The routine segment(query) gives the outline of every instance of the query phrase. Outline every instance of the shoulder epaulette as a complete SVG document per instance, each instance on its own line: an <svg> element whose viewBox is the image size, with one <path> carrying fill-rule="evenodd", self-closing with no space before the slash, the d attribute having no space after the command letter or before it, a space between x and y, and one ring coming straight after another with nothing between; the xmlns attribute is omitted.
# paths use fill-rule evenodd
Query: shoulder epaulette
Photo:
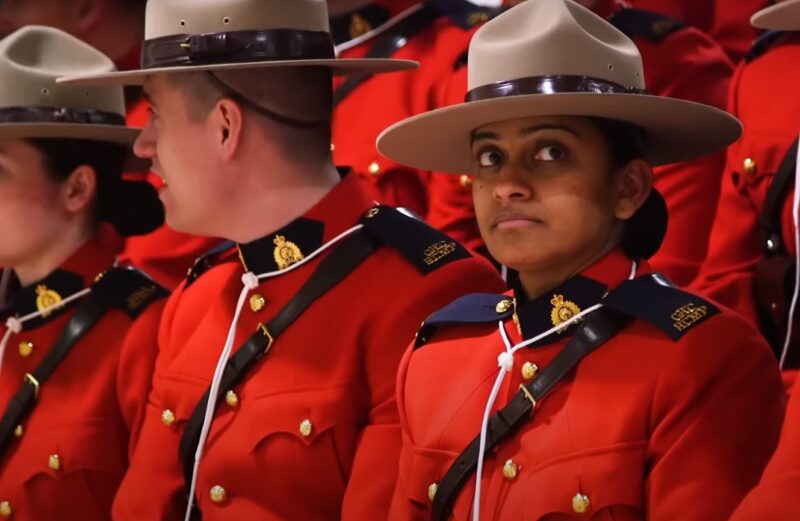
<svg viewBox="0 0 800 521"><path fill-rule="evenodd" d="M612 25L625 34L630 38L639 37L645 38L656 43L659 43L672 34L687 27L685 23L662 14L635 8L625 8L613 14L609 21Z"/></svg>
<svg viewBox="0 0 800 521"><path fill-rule="evenodd" d="M745 59L747 63L751 62L759 57L769 50L778 40L787 33L786 31L772 30L762 34L754 41L752 46Z"/></svg>
<svg viewBox="0 0 800 521"><path fill-rule="evenodd" d="M415 348L420 347L430 340L437 329L443 326L455 324L480 324L495 323L508 320L513 316L514 308L511 300L507 295L497 294L477 293L460 297L445 307L434 313L424 321L416 336Z"/></svg>
<svg viewBox="0 0 800 521"><path fill-rule="evenodd" d="M471 257L471 255L461 244L425 223L388 206L376 206L365 213L361 221L366 231L375 239L398 252L421 272L426 275L454 261Z"/></svg>
<svg viewBox="0 0 800 521"><path fill-rule="evenodd" d="M456 24L466 30L486 22L501 12L501 8L491 8L477 5L467 0L428 0L424 2L440 14L448 18Z"/></svg>
<svg viewBox="0 0 800 521"><path fill-rule="evenodd" d="M653 324L674 340L678 340L694 327L720 312L716 306L703 298L675 287L666 277L660 274L651 274L624 282L609 294L602 302L605 306L637 319Z"/></svg>
<svg viewBox="0 0 800 521"><path fill-rule="evenodd" d="M169 295L168 291L139 270L132 268L113 268L104 274L93 286L93 290L102 296L110 306L119 309L135 320L151 304Z"/></svg>
<svg viewBox="0 0 800 521"><path fill-rule="evenodd" d="M208 251L196 259L187 273L186 288L190 285L206 272L216 265L224 254L237 246L233 241L224 241Z"/></svg>

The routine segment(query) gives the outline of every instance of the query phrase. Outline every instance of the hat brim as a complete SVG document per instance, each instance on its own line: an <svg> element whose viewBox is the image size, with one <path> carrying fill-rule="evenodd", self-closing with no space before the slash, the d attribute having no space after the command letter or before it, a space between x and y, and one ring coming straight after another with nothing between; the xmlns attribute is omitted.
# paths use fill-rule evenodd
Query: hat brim
<svg viewBox="0 0 800 521"><path fill-rule="evenodd" d="M367 74L375 74L397 72L414 69L420 66L418 62L410 60L380 59L335 59L258 61L252 62L166 67L115 72L96 75L81 75L58 78L57 83L84 85L142 85L148 76L156 75L212 71L297 67L325 67L330 68L334 75Z"/></svg>
<svg viewBox="0 0 800 521"><path fill-rule="evenodd" d="M126 160L125 170L131 172L144 172L150 169L151 161L135 157L131 150L133 145L142 130L138 128L111 125L64 123L0 123L0 140L15 139L32 139L39 138L84 140L114 143L124 146L129 152L129 156Z"/></svg>
<svg viewBox="0 0 800 521"><path fill-rule="evenodd" d="M776 4L761 10L755 13L750 20L752 25L759 28L773 30L796 30L800 29L800 0L785 0Z"/></svg>
<svg viewBox="0 0 800 521"><path fill-rule="evenodd" d="M644 141L645 158L654 166L678 162L695 158L720 150L740 137L742 130L741 124L735 117L719 109L694 102L658 96L629 94L561 93L511 96L465 103L439 109L408 118L386 129L377 140L378 150L385 156L403 164L421 169L459 174L474 172L476 166L470 152L471 135L474 130L491 123L526 117L547 116L577 116L606 118L628 122L642 128L646 133Z"/></svg>

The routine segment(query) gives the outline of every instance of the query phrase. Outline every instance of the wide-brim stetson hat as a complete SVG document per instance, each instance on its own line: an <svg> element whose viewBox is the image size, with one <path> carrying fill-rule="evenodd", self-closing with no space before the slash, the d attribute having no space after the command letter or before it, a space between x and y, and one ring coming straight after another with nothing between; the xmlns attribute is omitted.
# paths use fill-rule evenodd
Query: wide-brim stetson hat
<svg viewBox="0 0 800 521"><path fill-rule="evenodd" d="M61 81L85 84L110 84L141 85L150 75L194 72L293 67L327 67L336 75L355 74L375 74L413 69L418 65L415 61L388 59L337 59L330 30L326 0L147 0L145 19L145 39L142 50L140 69L106 74L80 74L67 76Z"/></svg>
<svg viewBox="0 0 800 521"><path fill-rule="evenodd" d="M104 54L74 37L60 30L42 26L26 26L0 40L0 139L31 138L56 138L93 140L121 144L130 149L141 129L126 127L126 107L123 87L81 87L57 84L57 78L66 74L100 74L115 70L114 63Z"/></svg>
<svg viewBox="0 0 800 521"><path fill-rule="evenodd" d="M751 24L756 27L765 29L776 30L800 30L800 0L783 0L754 14L751 19Z"/></svg>

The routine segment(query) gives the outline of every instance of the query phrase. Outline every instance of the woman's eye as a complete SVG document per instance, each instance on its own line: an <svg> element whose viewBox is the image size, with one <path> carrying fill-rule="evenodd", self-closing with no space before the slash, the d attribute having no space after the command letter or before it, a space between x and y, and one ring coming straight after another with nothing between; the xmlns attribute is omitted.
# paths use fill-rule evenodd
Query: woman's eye
<svg viewBox="0 0 800 521"><path fill-rule="evenodd" d="M556 161L564 157L564 152L561 148L553 146L547 146L538 150L534 158L538 161Z"/></svg>
<svg viewBox="0 0 800 521"><path fill-rule="evenodd" d="M481 167L493 167L499 165L502 161L502 156L497 151L491 150L486 151L482 152L478 155L478 162Z"/></svg>

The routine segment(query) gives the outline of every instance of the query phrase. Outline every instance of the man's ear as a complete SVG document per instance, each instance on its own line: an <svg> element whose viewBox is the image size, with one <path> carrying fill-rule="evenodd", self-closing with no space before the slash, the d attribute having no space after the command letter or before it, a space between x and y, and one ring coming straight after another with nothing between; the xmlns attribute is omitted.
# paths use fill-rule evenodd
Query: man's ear
<svg viewBox="0 0 800 521"><path fill-rule="evenodd" d="M97 174L93 168L87 165L80 165L69 176L62 186L62 196L65 208L71 213L78 213L82 211L93 203L97 189Z"/></svg>
<svg viewBox="0 0 800 521"><path fill-rule="evenodd" d="M615 216L620 220L626 220L632 217L640 207L644 204L650 193L653 187L653 174L651 166L645 161L641 159L633 159L619 171L616 178L618 184L617 199L615 203Z"/></svg>
<svg viewBox="0 0 800 521"><path fill-rule="evenodd" d="M222 158L229 160L235 156L239 149L241 142L243 127L243 112L240 106L234 101L228 98L223 98L217 102L209 116L208 123L212 128L215 135L215 142L220 148Z"/></svg>

